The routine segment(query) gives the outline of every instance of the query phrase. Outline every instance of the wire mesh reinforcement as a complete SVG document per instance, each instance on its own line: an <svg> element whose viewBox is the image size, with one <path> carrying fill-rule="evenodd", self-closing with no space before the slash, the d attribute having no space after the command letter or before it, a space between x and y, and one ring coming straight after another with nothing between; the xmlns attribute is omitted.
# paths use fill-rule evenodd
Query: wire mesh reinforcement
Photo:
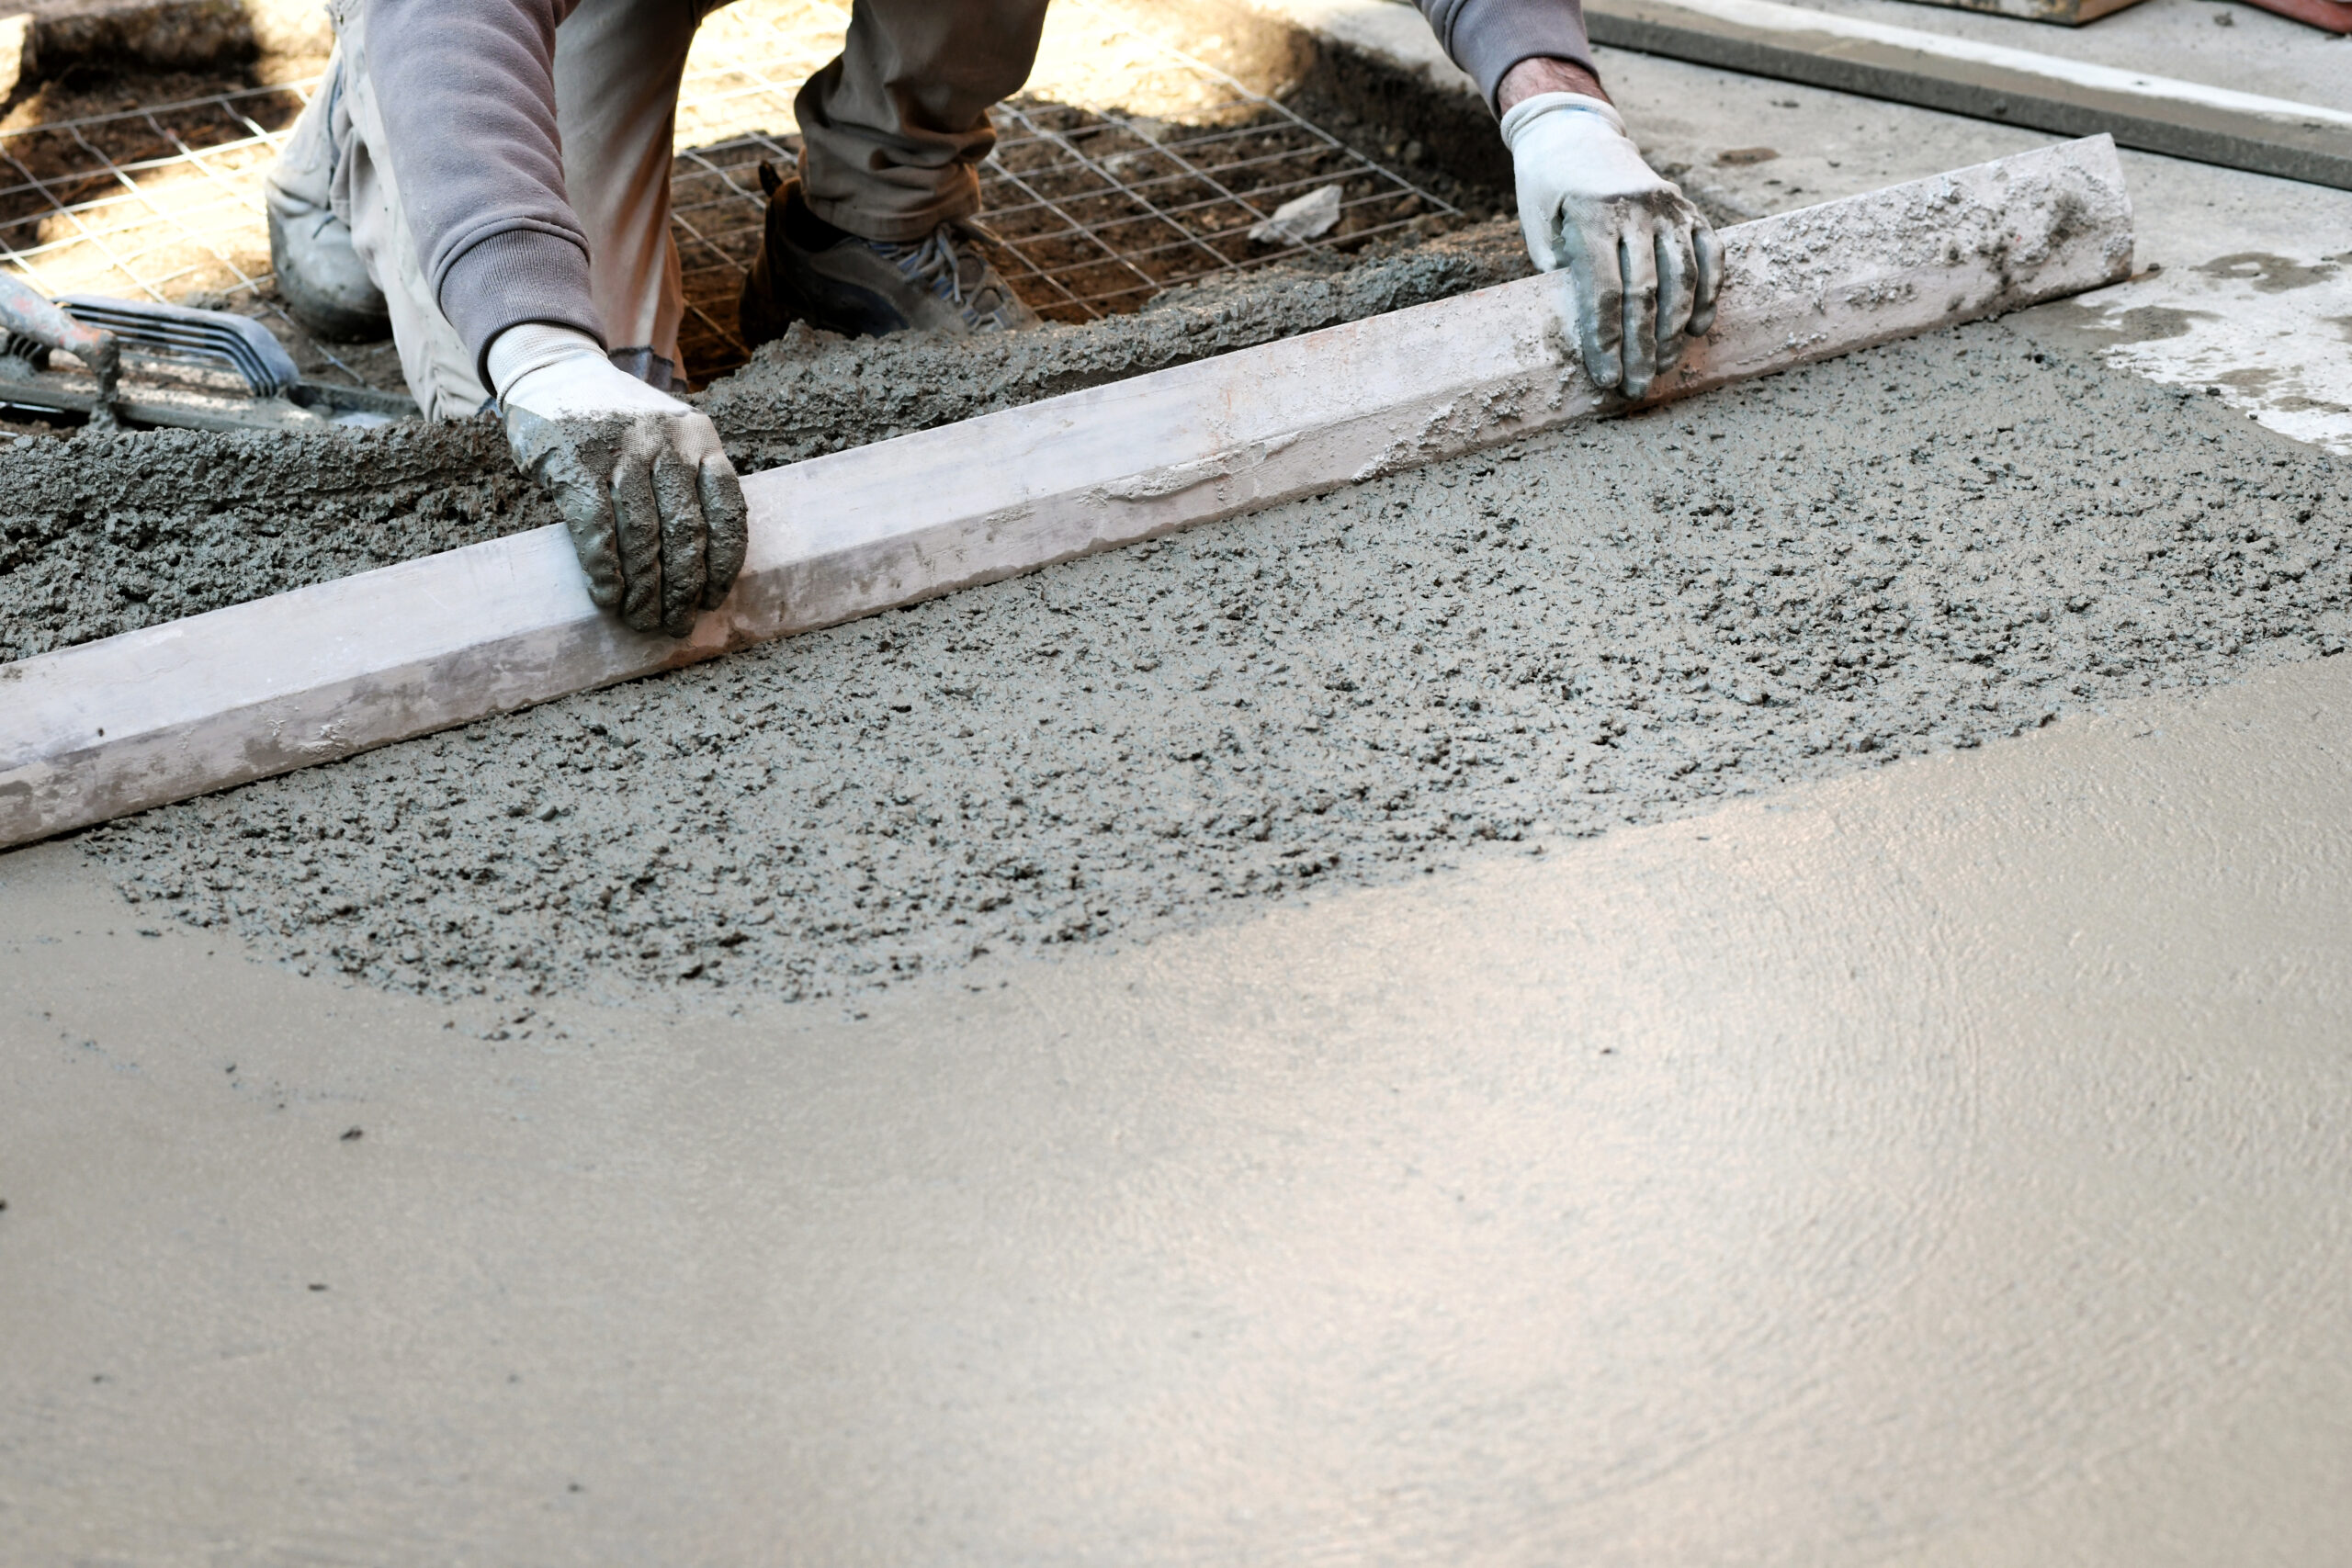
<svg viewBox="0 0 2352 1568"><path fill-rule="evenodd" d="M980 170L985 223L1002 243L998 262L1014 288L1046 319L1075 321L1134 309L1172 285L1314 251L1343 250L1455 209L1235 78L1080 0L1061 0L1030 91L994 111L999 143ZM339 349L309 339L275 303L260 181L315 84L305 82L226 91L196 99L0 131L0 264L49 293L78 292L218 305L264 318L314 378L382 386L398 380L389 354ZM758 164L791 170L797 146L791 102L802 81L836 51L848 12L823 0L741 0L710 17L689 60L677 118L673 214L686 305L680 351L691 376L702 381L743 361L734 301L761 242L764 201ZM1325 234L1301 240L1250 238L1283 203L1330 185L1341 188L1338 220Z"/></svg>

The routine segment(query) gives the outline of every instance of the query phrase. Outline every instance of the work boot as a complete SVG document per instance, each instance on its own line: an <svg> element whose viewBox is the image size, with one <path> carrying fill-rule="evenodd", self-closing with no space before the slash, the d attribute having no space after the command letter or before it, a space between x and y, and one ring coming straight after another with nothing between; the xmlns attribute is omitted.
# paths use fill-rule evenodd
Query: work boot
<svg viewBox="0 0 2352 1568"><path fill-rule="evenodd" d="M264 186L273 265L279 297L293 319L319 338L339 342L377 342L391 335L386 301L356 251L349 228L333 210L330 197L339 153L335 111L341 96L343 57L338 50L320 87L300 116Z"/></svg>
<svg viewBox="0 0 2352 1568"><path fill-rule="evenodd" d="M1012 291L984 254L989 237L969 221L944 222L922 239L904 243L865 240L820 219L803 199L799 180L783 178L771 164L761 164L761 178L769 197L763 247L746 280L740 305L741 326L748 347L779 337L795 319L847 336L876 336L912 329L964 336L1013 331L1038 324L1039 319Z"/></svg>

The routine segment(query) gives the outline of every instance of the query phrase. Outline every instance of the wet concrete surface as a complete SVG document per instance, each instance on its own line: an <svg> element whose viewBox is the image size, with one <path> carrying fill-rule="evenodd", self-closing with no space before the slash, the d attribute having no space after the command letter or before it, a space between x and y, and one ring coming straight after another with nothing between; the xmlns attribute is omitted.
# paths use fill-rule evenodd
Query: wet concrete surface
<svg viewBox="0 0 2352 1568"><path fill-rule="evenodd" d="M144 924L68 844L0 857L0 1554L28 1562L1112 1562L2335 1563L2352 1528L2352 1336L2339 1266L2351 1239L2352 660L2328 659L1985 745L1405 886L1357 889L1125 952L997 966L985 994L919 987L876 999L869 1019L762 1004L733 1019L633 1006L596 1040L469 1039L460 1009L255 963L222 934Z"/></svg>
<svg viewBox="0 0 2352 1568"><path fill-rule="evenodd" d="M2352 239L2352 197L2127 154L2151 276L2104 295L1300 506L0 857L0 1549L40 1562L1220 1561L2334 1563L2352 1529L2351 1353L2335 1280L2352 1225L2342 1040L2352 1034L2352 677L2343 658L2352 474L2245 415L2342 446L2312 351ZM7 657L539 521L488 431L377 438L372 471L258 445L94 449L5 518ZM1658 161L1703 171L1718 210L1777 210L2035 145L2030 134L1618 54L1603 63ZM797 346L720 413L743 457L763 463L1117 374L1117 355L1041 337L1001 367ZM1140 329L1143 353L1180 356L1481 282L1514 261L1480 254L1222 299ZM2298 380L2220 379L2271 341ZM2257 343L2218 292L2272 302Z"/></svg>
<svg viewBox="0 0 2352 1568"><path fill-rule="evenodd" d="M1319 885L1385 881L1703 808L1724 797L2015 733L2064 711L2341 649L2352 624L2352 474L2341 461L1996 322L1903 344L1346 491L129 819L84 839L148 919L232 932L294 964L431 994L510 1001L581 1028L598 1004L680 990L723 1006L747 993L846 998L987 954L1131 940L1204 919L1241 919Z"/></svg>

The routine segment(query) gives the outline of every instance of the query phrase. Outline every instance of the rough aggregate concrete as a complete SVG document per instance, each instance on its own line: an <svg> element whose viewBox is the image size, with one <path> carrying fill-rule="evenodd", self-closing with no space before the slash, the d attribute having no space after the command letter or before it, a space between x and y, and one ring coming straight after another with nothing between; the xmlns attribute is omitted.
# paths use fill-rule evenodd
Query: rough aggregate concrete
<svg viewBox="0 0 2352 1568"><path fill-rule="evenodd" d="M163 432L0 436L10 482L0 495L0 661L25 657L556 521L552 509L519 479L497 429L477 422L300 437ZM797 330L701 397L741 468L762 468L1507 280L1527 270L1514 227L1493 223L1341 265L1297 265L1164 295L1143 313L986 344L850 342Z"/></svg>
<svg viewBox="0 0 2352 1568"><path fill-rule="evenodd" d="M77 432L69 438L26 436L0 444L11 480L0 501L0 660L24 658L550 522L555 513L517 474L499 431L485 422L439 425L409 424L353 435L286 436L184 432Z"/></svg>
<svg viewBox="0 0 2352 1568"><path fill-rule="evenodd" d="M998 953L1148 933L1336 883L1392 880L1492 851L1702 809L1711 799L2018 732L2068 708L2342 650L2352 598L2352 466L2267 433L2210 400L2157 389L1997 322L1894 345L1623 420L1454 462L131 819L85 837L131 899L195 924L229 927L296 964L432 994L568 1001L751 989L790 997L841 996Z"/></svg>
<svg viewBox="0 0 2352 1568"><path fill-rule="evenodd" d="M1525 276L1530 270L1516 224L1505 220L1347 260L1325 258L1230 276L1160 295L1138 313L1077 327L1053 327L978 344L901 338L846 344L797 328L701 399L741 466L764 468L1443 298Z"/></svg>

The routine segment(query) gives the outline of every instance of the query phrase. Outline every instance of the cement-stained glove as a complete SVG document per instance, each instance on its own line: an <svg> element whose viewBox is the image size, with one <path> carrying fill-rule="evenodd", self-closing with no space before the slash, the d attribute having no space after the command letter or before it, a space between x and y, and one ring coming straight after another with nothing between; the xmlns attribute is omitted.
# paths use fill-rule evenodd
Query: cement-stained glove
<svg viewBox="0 0 2352 1568"><path fill-rule="evenodd" d="M527 322L506 330L492 342L485 362L517 463L550 494L569 527L596 606L616 611L631 628L684 636L700 611L718 606L731 587L745 558L749 515L738 478L708 418L613 366L596 342L576 330Z"/></svg>
<svg viewBox="0 0 2352 1568"><path fill-rule="evenodd" d="M1503 114L1500 130L1512 153L1521 221L1531 257L1541 270L1569 269L1577 296L1578 348L1593 383L1639 399L1659 373L1678 363L1688 338L1710 329L1722 273L1721 248L1707 222L1679 189L1649 169L1611 105L1586 95L1554 91L1529 96Z"/></svg>

